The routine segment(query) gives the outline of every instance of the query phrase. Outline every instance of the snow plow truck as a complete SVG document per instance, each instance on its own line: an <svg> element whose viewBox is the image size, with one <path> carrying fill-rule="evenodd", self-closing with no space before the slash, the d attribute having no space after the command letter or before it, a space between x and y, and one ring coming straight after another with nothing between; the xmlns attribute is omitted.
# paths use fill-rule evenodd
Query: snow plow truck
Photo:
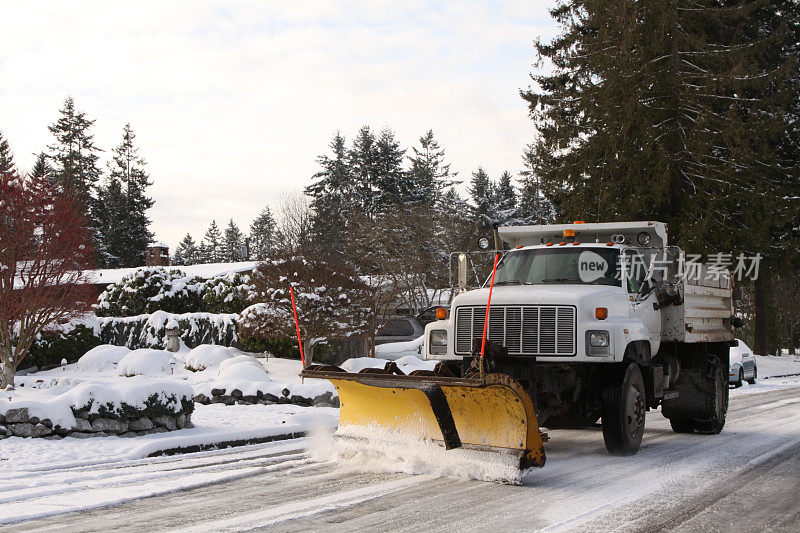
<svg viewBox="0 0 800 533"><path fill-rule="evenodd" d="M520 469L545 466L546 429L585 428L601 422L605 446L612 455L634 455L641 445L646 411L660 407L675 432L717 434L724 427L728 403L727 375L729 352L739 320L733 316L732 280L728 270L688 261L678 248L668 246L666 224L656 222L582 223L500 227L495 229L496 268L482 288L466 291L466 254L459 255L459 294L453 298L450 309L438 309L436 320L425 327L424 358L438 361L433 370L417 370L405 375L393 363L351 374L338 367L311 364L302 371L302 377L330 379L338 391L341 403L339 432L358 427L363 433L381 429L410 438L436 442L448 449L463 447L518 456Z"/></svg>

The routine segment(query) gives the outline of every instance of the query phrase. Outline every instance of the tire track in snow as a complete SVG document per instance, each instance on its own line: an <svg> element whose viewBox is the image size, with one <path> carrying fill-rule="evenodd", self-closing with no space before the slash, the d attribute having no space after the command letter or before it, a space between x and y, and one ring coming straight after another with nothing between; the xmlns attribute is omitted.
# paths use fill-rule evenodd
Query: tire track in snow
<svg viewBox="0 0 800 533"><path fill-rule="evenodd" d="M355 505L426 482L435 476L421 475L373 484L363 487L328 494L319 497L290 502L247 514L204 523L197 526L172 530L176 533L204 533L208 531L245 531L272 526L279 523L308 517Z"/></svg>
<svg viewBox="0 0 800 533"><path fill-rule="evenodd" d="M145 463L96 471L83 477L67 478L56 484L47 484L14 490L0 486L0 525L76 511L103 507L150 496L154 496L259 475L293 475L320 468L320 463L309 458L305 452L290 449L282 452L269 451L266 455L249 459L219 461L217 457L184 459L184 461L168 461L166 465ZM76 472L70 472L71 476L81 475Z"/></svg>

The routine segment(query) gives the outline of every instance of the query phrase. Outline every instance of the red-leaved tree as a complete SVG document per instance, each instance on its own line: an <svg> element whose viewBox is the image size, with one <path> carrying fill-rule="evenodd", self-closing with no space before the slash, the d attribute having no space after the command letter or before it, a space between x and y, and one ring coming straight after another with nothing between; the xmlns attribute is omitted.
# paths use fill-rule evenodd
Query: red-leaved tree
<svg viewBox="0 0 800 533"><path fill-rule="evenodd" d="M56 192L46 178L20 175L14 172L0 174L0 389L12 384L16 370L28 354L35 337L51 324L79 316L89 309L91 291L82 271L91 267L93 255L84 215L70 194Z"/></svg>

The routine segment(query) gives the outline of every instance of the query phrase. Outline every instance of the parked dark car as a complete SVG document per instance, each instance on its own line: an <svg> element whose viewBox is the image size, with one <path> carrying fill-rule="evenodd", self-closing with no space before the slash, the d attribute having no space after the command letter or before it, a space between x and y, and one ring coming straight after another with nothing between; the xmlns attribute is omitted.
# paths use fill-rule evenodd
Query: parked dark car
<svg viewBox="0 0 800 533"><path fill-rule="evenodd" d="M437 320L436 315L436 310L440 308L446 309L449 316L449 305L435 305L427 308L423 310L418 314L417 314L416 318L423 328L429 323L433 322Z"/></svg>
<svg viewBox="0 0 800 533"><path fill-rule="evenodd" d="M409 316L393 316L388 321L384 327L380 329L375 339L375 345L393 342L401 342L413 340L420 337L424 334L424 328L416 318Z"/></svg>

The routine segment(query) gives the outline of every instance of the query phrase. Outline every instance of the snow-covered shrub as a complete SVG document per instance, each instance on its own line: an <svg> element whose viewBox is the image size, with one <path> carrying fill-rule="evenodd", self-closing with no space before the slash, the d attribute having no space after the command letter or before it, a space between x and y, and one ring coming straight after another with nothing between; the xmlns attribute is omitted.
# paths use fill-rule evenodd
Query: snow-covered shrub
<svg viewBox="0 0 800 533"><path fill-rule="evenodd" d="M178 313L197 312L202 309L202 301L205 283L201 278L188 276L180 270L168 270L162 267L140 269L126 276L118 283L110 285L100 296L94 312L99 316L129 317L153 312L159 310Z"/></svg>
<svg viewBox="0 0 800 533"><path fill-rule="evenodd" d="M240 329L242 336L259 339L282 339L295 337L295 328L289 286L294 288L298 317L302 335L309 341L315 338L344 338L364 333L369 326L369 311L370 289L354 273L343 267L335 267L317 258L289 257L269 260L259 264L252 277L253 287L253 299L257 302L241 312Z"/></svg>
<svg viewBox="0 0 800 533"><path fill-rule="evenodd" d="M177 362L171 352L144 348L131 351L120 360L117 366L118 374L124 377L130 377L138 375L148 376L152 377L157 376L162 376L171 372L171 364L176 366Z"/></svg>
<svg viewBox="0 0 800 533"><path fill-rule="evenodd" d="M81 323L67 323L52 328L39 334L31 346L29 353L24 362L24 366L33 366L42 367L60 364L61 360L66 358L68 362L73 362L90 349L102 343L91 326Z"/></svg>
<svg viewBox="0 0 800 533"><path fill-rule="evenodd" d="M247 307L251 294L252 287L249 274L230 273L210 279L205 282L203 296L203 310L212 313L238 313Z"/></svg>
<svg viewBox="0 0 800 533"><path fill-rule="evenodd" d="M99 319L99 335L105 343L126 346L130 348L162 348L166 346L166 325L171 320L177 320L181 338L187 346L194 347L203 344L215 344L229 346L237 343L237 314L190 313L174 314L159 311L154 313L131 317L107 317Z"/></svg>
<svg viewBox="0 0 800 533"><path fill-rule="evenodd" d="M228 348L216 345L203 344L191 350L184 358L184 365L186 369L193 371L200 371L223 364L228 360L234 358L232 351Z"/></svg>
<svg viewBox="0 0 800 533"><path fill-rule="evenodd" d="M255 358L245 355L240 355L224 361L220 364L217 379L218 381L235 382L263 382L268 380L267 372L262 364L258 362Z"/></svg>
<svg viewBox="0 0 800 533"><path fill-rule="evenodd" d="M132 351L126 347L104 344L93 348L84 354L77 362L76 369L81 372L101 372L115 369L121 359Z"/></svg>
<svg viewBox="0 0 800 533"><path fill-rule="evenodd" d="M139 376L111 383L106 380L85 380L58 396L34 400L7 402L0 403L0 415L4 414L10 409L22 407L26 409L31 417L50 420L54 428L76 429L76 418L90 419L101 418L134 420L144 416L153 419L163 415L174 416L183 414L189 416L194 411L193 387L184 381L163 379L157 380Z"/></svg>
<svg viewBox="0 0 800 533"><path fill-rule="evenodd" d="M237 313L243 310L248 304L251 288L249 274L230 273L207 280L189 276L177 269L168 270L162 267L154 268L142 268L124 277L119 283L110 285L100 296L94 308L97 315L107 317L112 316L127 317L150 313L160 310L168 312L179 313L208 312L213 313Z"/></svg>

